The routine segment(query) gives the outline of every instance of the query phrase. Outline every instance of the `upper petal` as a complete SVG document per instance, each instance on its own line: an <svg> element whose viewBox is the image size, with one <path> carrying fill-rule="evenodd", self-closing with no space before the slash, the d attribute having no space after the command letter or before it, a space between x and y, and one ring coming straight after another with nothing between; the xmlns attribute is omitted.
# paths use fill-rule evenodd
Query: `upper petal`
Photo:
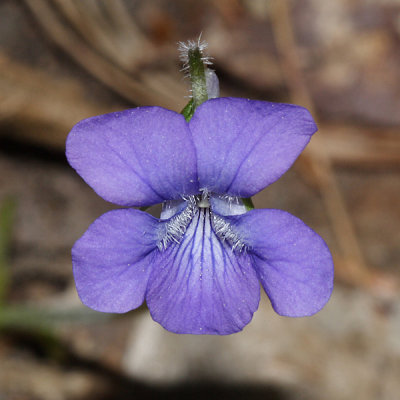
<svg viewBox="0 0 400 400"><path fill-rule="evenodd" d="M200 188L204 188L217 193L225 193L242 197L250 197L278 179L293 163L310 140L311 135L316 132L317 128L310 114L305 108L293 105L250 100L237 98L219 98L209 100L198 107L189 124L197 154L199 184Z"/></svg>
<svg viewBox="0 0 400 400"><path fill-rule="evenodd" d="M73 271L78 293L83 303L91 308L99 311L121 313L136 308L142 304L152 263L153 252L156 248L158 238L157 234L158 220L146 213L132 209L112 210L98 218L75 244L72 250Z"/></svg>
<svg viewBox="0 0 400 400"><path fill-rule="evenodd" d="M253 254L253 261L260 280L276 312L282 315L294 317L311 315L319 311L327 303L333 288L333 261L328 248L322 238L300 220L289 213L279 210L254 210L237 217L230 218L244 241L248 243Z"/></svg>
<svg viewBox="0 0 400 400"><path fill-rule="evenodd" d="M124 206L138 206L155 204L167 200L179 198L183 194L192 194L198 192L195 149L191 139L187 123L182 115L159 107L142 107L103 115L83 120L74 126L67 139L66 152L69 163L96 192L106 200Z"/></svg>
<svg viewBox="0 0 400 400"><path fill-rule="evenodd" d="M154 266L149 281L146 300L153 319L161 324L165 328L176 333L205 334L230 334L241 330L251 319L254 312L258 307L259 299L259 284L249 256L245 253L233 251L227 242L220 239L215 233L212 226L209 209L201 209L196 212L179 243L170 244L165 250L159 251L154 260Z"/></svg>

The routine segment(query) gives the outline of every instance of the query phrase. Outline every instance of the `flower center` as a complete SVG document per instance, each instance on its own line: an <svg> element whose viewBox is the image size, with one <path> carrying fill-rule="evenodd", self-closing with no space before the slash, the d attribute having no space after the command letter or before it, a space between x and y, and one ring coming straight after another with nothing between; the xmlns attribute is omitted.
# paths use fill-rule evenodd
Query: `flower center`
<svg viewBox="0 0 400 400"><path fill-rule="evenodd" d="M209 224L209 232L217 237L220 241L225 242L235 251L246 251L246 246L236 231L225 217L231 215L237 215L245 213L247 211L240 198L224 195L213 195L204 190L200 195L184 197L184 201L169 201L164 203L161 215L161 220L163 226L160 230L160 237L157 245L160 251L167 249L173 243L177 244L181 243L182 239L187 233L195 236L197 232L204 231L204 226Z"/></svg>
<svg viewBox="0 0 400 400"><path fill-rule="evenodd" d="M198 208L202 209L206 208L210 208L211 204L210 206L209 196L207 192L205 191L204 190L200 196L195 196L196 198L196 203Z"/></svg>

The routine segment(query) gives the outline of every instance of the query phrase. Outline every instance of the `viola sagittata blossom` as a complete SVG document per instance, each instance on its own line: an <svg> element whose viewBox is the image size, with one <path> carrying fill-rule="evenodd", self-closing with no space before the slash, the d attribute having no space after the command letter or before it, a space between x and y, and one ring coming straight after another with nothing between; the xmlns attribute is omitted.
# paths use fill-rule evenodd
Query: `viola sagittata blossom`
<svg viewBox="0 0 400 400"><path fill-rule="evenodd" d="M83 303L93 309L104 312L123 313L136 308L146 301L153 319L172 332L196 334L229 334L242 330L259 306L260 282L278 315L295 317L312 315L321 309L329 299L333 285L333 265L330 253L323 239L300 220L287 212L273 209L246 209L242 199L251 197L279 178L294 162L317 129L309 111L298 106L235 98L217 98L206 101L197 108L191 120L187 122L181 114L158 107L142 107L81 120L70 132L67 142L67 157L70 164L91 187L105 200L126 207L108 212L97 219L75 244L72 251L73 271L78 293ZM160 219L132 207L148 206L163 203Z"/></svg>

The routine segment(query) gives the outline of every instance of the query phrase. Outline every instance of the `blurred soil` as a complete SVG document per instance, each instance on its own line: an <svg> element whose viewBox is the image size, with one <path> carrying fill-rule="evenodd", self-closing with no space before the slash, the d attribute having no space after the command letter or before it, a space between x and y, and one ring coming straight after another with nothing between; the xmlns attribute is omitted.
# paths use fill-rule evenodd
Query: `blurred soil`
<svg viewBox="0 0 400 400"><path fill-rule="evenodd" d="M324 2L315 0L283 1L245 0L195 1L55 0L2 0L0 8L0 205L10 200L16 204L4 268L7 281L4 303L0 303L0 400L72 400L144 398L274 399L397 400L400 392L400 168L400 6L397 1L373 2L367 0ZM188 83L180 74L176 42L196 38L200 32L209 45L223 95L299 103L312 109L319 122L319 132L305 153L282 179L254 197L256 207L285 209L303 220L326 240L335 257L336 283L331 302L317 315L299 320L275 316L265 295L252 323L240 333L227 337L202 337L170 334L152 321L145 307L120 317L87 311L77 298L72 277L70 251L74 242L97 217L114 206L100 199L68 165L64 156L64 142L71 127L82 118L150 103L179 111L187 101Z"/></svg>

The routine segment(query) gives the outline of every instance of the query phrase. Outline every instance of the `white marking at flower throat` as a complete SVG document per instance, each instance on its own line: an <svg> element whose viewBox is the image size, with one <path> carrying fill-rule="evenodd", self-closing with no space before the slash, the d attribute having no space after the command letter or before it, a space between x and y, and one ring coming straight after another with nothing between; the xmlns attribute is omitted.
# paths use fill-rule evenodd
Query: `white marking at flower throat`
<svg viewBox="0 0 400 400"><path fill-rule="evenodd" d="M233 251L246 252L247 246L241 239L231 226L224 218L213 212L209 199L209 194L204 190L200 196L188 196L183 199L186 203L185 209L174 216L164 223L164 229L157 245L160 251L164 251L173 243L179 244L190 224L195 223L200 216L200 213L204 213L204 219L208 219L215 234L222 242L228 243ZM225 199L228 203L232 199L228 195Z"/></svg>

